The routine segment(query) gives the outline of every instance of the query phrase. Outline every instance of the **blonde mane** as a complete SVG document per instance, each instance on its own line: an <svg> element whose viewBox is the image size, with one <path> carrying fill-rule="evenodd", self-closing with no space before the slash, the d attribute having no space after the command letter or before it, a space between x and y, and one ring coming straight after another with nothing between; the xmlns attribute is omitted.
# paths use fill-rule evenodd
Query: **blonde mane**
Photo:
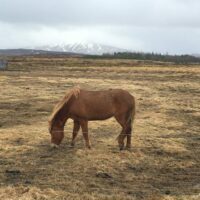
<svg viewBox="0 0 200 200"><path fill-rule="evenodd" d="M55 106L51 115L50 116L48 122L49 120L49 130L51 130L52 126L56 116L58 113L64 106L69 100L73 95L77 98L78 98L80 92L80 88L81 87L77 86L73 88L68 92L67 92L62 100Z"/></svg>

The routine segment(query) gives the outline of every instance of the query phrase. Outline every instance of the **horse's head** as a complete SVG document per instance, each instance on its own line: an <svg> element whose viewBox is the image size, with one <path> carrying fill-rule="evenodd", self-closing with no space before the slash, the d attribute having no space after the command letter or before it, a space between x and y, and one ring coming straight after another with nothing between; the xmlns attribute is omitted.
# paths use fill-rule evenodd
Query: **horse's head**
<svg viewBox="0 0 200 200"><path fill-rule="evenodd" d="M54 145L59 145L61 142L64 136L64 126L66 121L68 117L67 113L69 109L69 100L74 96L77 98L80 92L80 88L79 87L73 89L65 95L63 99L55 106L53 111L49 119L49 131L51 135L51 143Z"/></svg>
<svg viewBox="0 0 200 200"><path fill-rule="evenodd" d="M49 132L51 135L51 142L52 146L56 146L55 147L59 145L61 142L64 136L64 128L63 123L59 122L54 122L53 125L50 121L49 123Z"/></svg>

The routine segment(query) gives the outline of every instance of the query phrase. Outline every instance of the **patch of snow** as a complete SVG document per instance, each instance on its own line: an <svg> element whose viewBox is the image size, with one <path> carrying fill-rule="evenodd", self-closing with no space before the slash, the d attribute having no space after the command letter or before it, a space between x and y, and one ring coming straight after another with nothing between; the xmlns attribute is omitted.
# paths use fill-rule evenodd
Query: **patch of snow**
<svg viewBox="0 0 200 200"><path fill-rule="evenodd" d="M56 44L51 46L52 45L47 45L33 48L39 50L57 51L64 52L69 52L85 54L98 55L100 55L104 53L111 53L111 54L115 52L123 52L128 50L118 48L116 47L104 45L94 43L90 43L80 42L82 43L78 43L60 44L61 45Z"/></svg>

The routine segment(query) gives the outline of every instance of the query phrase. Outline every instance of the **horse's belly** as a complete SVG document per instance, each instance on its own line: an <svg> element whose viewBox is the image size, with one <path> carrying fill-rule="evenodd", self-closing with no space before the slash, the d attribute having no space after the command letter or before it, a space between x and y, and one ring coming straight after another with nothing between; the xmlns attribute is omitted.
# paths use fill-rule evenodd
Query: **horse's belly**
<svg viewBox="0 0 200 200"><path fill-rule="evenodd" d="M109 104L104 104L98 103L100 104L96 103L98 104L91 106L93 105L91 105L87 107L86 107L85 111L86 111L85 113L88 117L89 120L102 120L107 119L113 116L114 111L113 110L112 105L108 103Z"/></svg>
<svg viewBox="0 0 200 200"><path fill-rule="evenodd" d="M87 119L91 121L94 120L103 120L113 117L113 114L100 114L102 115L98 114L100 115L92 115L87 117Z"/></svg>

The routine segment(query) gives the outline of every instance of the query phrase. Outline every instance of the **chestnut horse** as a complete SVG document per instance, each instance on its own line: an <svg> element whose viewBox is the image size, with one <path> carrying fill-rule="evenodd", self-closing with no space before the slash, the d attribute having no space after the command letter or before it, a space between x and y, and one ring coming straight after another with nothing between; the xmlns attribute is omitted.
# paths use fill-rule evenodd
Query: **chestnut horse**
<svg viewBox="0 0 200 200"><path fill-rule="evenodd" d="M128 92L124 90L120 89L111 89L103 91L89 91L78 88L80 87L75 87L68 92L64 97L55 107L51 116L49 120L49 131L51 135L51 142L54 146L58 146L61 142L64 136L64 126L68 118L74 119L74 125L73 129L71 145L74 146L76 137L81 126L87 149L91 147L88 135L88 121L99 120L104 120L109 118L114 117L121 126L122 130L118 137L118 143L121 151L124 147L124 140L127 136L126 148L131 148L131 138L132 126L135 113L135 101L133 96Z"/></svg>

